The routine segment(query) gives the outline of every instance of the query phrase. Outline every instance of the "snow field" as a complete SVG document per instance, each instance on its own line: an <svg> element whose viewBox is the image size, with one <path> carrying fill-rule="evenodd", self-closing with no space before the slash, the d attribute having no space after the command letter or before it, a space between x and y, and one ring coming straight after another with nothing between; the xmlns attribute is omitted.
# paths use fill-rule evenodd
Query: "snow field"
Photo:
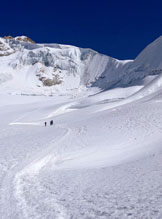
<svg viewBox="0 0 162 219"><path fill-rule="evenodd" d="M108 101L107 96L104 92L97 95L79 99L69 100L72 102L67 104L69 97L40 97L12 96L15 101L7 103L7 100L1 102L0 147L1 152L0 159L1 176L0 193L0 212L3 219L14 218L32 219L57 218L154 218L159 219L162 214L161 207L161 154L162 150L161 143L162 120L161 118L162 110L161 104L162 102L160 90L153 95L123 105L123 100L116 99L118 94ZM73 111L63 110L76 106L77 104L81 105ZM50 127L49 122L52 118L54 121L54 126ZM122 102L118 107L112 107L112 104ZM44 128L44 121L48 121L48 126ZM106 106L111 105L110 109L105 109ZM123 94L120 98L124 98Z"/></svg>

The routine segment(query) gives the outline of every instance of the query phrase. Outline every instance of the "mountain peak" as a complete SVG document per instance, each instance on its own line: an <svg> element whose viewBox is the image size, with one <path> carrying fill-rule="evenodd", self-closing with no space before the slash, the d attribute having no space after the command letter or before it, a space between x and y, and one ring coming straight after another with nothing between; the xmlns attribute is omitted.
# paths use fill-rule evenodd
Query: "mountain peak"
<svg viewBox="0 0 162 219"><path fill-rule="evenodd" d="M26 36L19 36L15 37L9 36L5 36L2 38L10 40L16 40L29 43L35 43L35 41L34 41L30 38Z"/></svg>
<svg viewBox="0 0 162 219"><path fill-rule="evenodd" d="M26 36L19 36L15 37L15 40L17 40L30 43L35 43L35 41L34 41L30 38Z"/></svg>

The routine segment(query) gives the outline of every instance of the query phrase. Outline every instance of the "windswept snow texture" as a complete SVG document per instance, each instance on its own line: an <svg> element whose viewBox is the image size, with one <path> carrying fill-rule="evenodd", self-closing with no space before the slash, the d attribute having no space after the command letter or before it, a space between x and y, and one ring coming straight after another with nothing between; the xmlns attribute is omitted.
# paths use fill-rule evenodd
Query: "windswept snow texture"
<svg viewBox="0 0 162 219"><path fill-rule="evenodd" d="M97 219L150 218L158 219L162 218L162 210L161 206L162 198L162 134L162 92L158 90L150 95L149 88L151 84L148 88L148 95L143 98L139 97L140 92L127 98L128 93L135 92L131 87L111 90L82 98L72 98L68 96L57 96L49 97L5 95L1 93L0 112L0 213L2 219L44 219L48 218L71 219L82 219L93 218ZM54 126L49 125L50 120L54 120ZM43 125L47 120L47 128Z"/></svg>
<svg viewBox="0 0 162 219"><path fill-rule="evenodd" d="M56 44L36 44L31 40L24 36L15 38L0 38L0 182L0 219L7 219L138 219L162 219L162 213L162 89L162 41L161 37L148 46L134 61L120 61L100 54L90 49L81 49L76 47ZM55 123L50 126L51 119Z"/></svg>

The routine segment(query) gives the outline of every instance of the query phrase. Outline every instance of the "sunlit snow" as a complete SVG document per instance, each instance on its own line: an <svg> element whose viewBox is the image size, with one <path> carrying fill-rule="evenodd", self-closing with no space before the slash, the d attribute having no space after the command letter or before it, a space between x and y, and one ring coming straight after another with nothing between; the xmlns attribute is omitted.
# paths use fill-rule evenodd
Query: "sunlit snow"
<svg viewBox="0 0 162 219"><path fill-rule="evenodd" d="M51 44L35 44L20 42L15 45L16 39L10 42L0 39L6 46L6 51L13 52L16 46L16 52L9 55L0 57L0 199L0 219L52 219L56 218L61 219L130 219L158 219L162 218L161 200L162 202L162 187L162 91L161 87L162 83L162 55L159 49L162 45L162 37L151 44L133 61L121 61L99 54L95 51L63 45ZM49 87L43 86L36 75L42 61L47 64L46 68L48 79L52 74L53 68L57 64L57 71L61 70L63 83ZM51 119L55 123L50 126ZM32 50L33 54L29 55Z"/></svg>

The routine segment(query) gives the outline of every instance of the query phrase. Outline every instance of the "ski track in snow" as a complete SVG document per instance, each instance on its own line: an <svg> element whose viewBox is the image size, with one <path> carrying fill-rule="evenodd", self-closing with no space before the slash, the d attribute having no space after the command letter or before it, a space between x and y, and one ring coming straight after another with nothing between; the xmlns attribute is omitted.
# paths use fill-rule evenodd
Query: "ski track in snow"
<svg viewBox="0 0 162 219"><path fill-rule="evenodd" d="M24 180L24 176L28 175L28 174L34 178L35 179L36 175L39 174L40 169L47 163L48 163L48 158L50 158L50 154L54 149L55 145L59 141L63 139L69 132L69 130L64 128L60 129L64 130L62 135L61 136L57 136L56 139L52 139L52 141L46 144L47 147L40 152L40 151L33 156L28 159L26 159L22 162L21 162L10 168L10 170L7 170L2 182L1 186L1 190L0 203L1 204L0 211L0 216L1 214L3 219L20 218L40 218L42 214L38 215L34 212L34 209L28 209L28 205L24 197L23 184ZM56 218L60 219L64 218L68 218L63 207L58 204L57 205L57 200L52 200L53 202L53 206L55 210L54 214ZM9 124L10 125L25 125L23 124L33 125L33 123L28 123L14 122ZM37 180L35 180L32 182L36 184L40 183ZM16 120L18 121L23 118L24 118L27 114ZM8 129L4 129L5 132ZM15 203L17 203L17 206L15 206ZM9 211L7 210L9 207ZM17 208L18 205L18 210Z"/></svg>
<svg viewBox="0 0 162 219"><path fill-rule="evenodd" d="M59 136L59 140L54 140L56 141L49 144L53 146L48 146L45 151L42 152L42 155L37 155L36 160L35 160L31 162L27 166L17 173L16 173L14 181L15 193L16 197L18 201L19 208L23 209L23 217L26 218L43 218L42 216L42 212L39 213L39 211L33 207L28 208L28 206L24 193L25 193L26 181L26 179L29 185L30 183L34 184L35 188L40 190L41 189L41 185L39 183L39 179L36 177L38 176L40 171L44 166L48 164L48 163L52 158L54 161L56 155L52 157L50 154L53 153L53 149L54 145L61 141L69 134L68 128L63 136ZM56 218L61 219L68 218L68 216L64 207L57 203L57 199L52 198L54 199L50 200L52 201L53 214Z"/></svg>
<svg viewBox="0 0 162 219"><path fill-rule="evenodd" d="M31 105L27 109L15 107L16 110L4 108L0 113L2 120L2 124L0 124L0 148L1 152L0 157L0 214L2 219L49 219L53 218L60 219L89 219L93 218L106 219L137 219L162 219L161 201L162 189L161 183L162 179L161 161L162 157L161 137L162 127L162 115L161 97L155 98L149 100L145 99L137 102L113 108L106 110L104 105L108 106L107 102L99 104L93 104L94 112L89 103L85 104L83 99L83 107L72 112L66 110L60 114L58 109L65 109L67 105L62 104L60 108L49 111L42 101L42 110L34 110ZM44 118L52 118L53 115L54 126L50 126L44 127ZM32 118L35 112L37 113L37 119ZM45 109L48 113L43 113Z"/></svg>

